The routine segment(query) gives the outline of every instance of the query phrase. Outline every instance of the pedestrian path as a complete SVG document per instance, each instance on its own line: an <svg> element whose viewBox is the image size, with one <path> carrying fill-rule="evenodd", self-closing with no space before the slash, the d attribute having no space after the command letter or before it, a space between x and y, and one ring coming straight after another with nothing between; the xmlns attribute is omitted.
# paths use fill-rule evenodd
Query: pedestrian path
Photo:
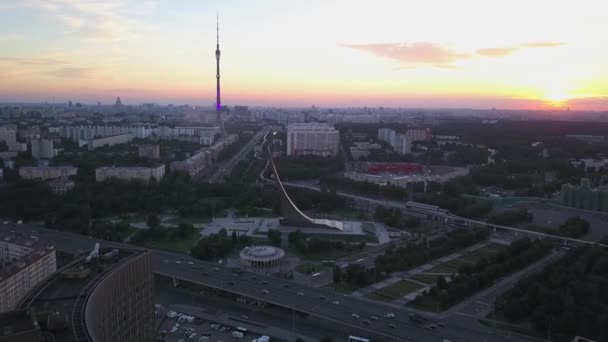
<svg viewBox="0 0 608 342"><path fill-rule="evenodd" d="M407 271L393 272L390 277L380 282L371 285L367 287L356 290L350 295L357 297L362 297L386 287L402 280L407 280L422 285L427 285L395 301L399 303L405 303L409 301L419 294L430 288L433 284L426 284L410 277L420 274L439 275L449 276L452 273L432 272L426 272L436 266L461 257L464 255L485 247L494 241L491 239L479 243L465 249L437 259L413 269Z"/></svg>

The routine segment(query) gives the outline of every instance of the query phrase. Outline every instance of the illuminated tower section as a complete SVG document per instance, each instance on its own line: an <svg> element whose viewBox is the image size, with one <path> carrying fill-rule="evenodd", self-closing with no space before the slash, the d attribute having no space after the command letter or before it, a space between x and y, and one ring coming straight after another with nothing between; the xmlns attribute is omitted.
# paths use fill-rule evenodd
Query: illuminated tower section
<svg viewBox="0 0 608 342"><path fill-rule="evenodd" d="M220 83L220 58L221 52L220 54L219 37L219 15L216 19L216 35L217 33L216 42L216 49L215 53L216 59L216 107L217 123L219 126L222 133L224 133L224 126L221 117L221 110L222 110L221 106Z"/></svg>

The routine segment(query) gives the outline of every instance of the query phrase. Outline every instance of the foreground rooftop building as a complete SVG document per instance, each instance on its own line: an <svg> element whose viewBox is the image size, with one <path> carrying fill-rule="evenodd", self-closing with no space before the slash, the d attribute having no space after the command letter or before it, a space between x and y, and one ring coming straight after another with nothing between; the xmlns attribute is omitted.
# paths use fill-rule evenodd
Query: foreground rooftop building
<svg viewBox="0 0 608 342"><path fill-rule="evenodd" d="M92 250L82 250L70 260L64 255L64 264L56 271L28 291L25 296L18 300L9 317L11 321L6 323L0 318L0 328L5 325L8 330L4 337L0 330L0 341L40 341L40 339L29 339L41 331L46 337L50 333L55 341L122 342L148 342L154 340L154 310L153 299L154 281L151 254L148 250L133 248L107 248L96 244ZM28 313L33 318L25 317L24 312Z"/></svg>
<svg viewBox="0 0 608 342"><path fill-rule="evenodd" d="M43 282L52 274L56 271L56 255L55 250L52 246L48 246L32 237L20 234L0 234L0 263L2 267L0 270L0 312L5 312L13 310L21 300L31 290L38 285Z"/></svg>

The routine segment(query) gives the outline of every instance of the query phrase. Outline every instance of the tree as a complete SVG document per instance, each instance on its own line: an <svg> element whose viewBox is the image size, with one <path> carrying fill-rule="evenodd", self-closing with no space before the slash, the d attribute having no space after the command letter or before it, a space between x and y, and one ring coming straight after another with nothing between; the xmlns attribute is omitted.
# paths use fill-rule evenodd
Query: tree
<svg viewBox="0 0 608 342"><path fill-rule="evenodd" d="M147 224L150 228L159 226L160 225L160 221L159 217L155 214L150 214L148 217L146 222Z"/></svg>
<svg viewBox="0 0 608 342"><path fill-rule="evenodd" d="M282 234L279 230L273 229L269 229L267 233L268 239L270 240L270 244L273 246L279 247L281 246L282 238Z"/></svg>
<svg viewBox="0 0 608 342"><path fill-rule="evenodd" d="M332 269L332 273L333 281L334 284L340 283L342 280L342 270L339 266L335 265Z"/></svg>
<svg viewBox="0 0 608 342"><path fill-rule="evenodd" d="M442 275L441 275L437 277L437 279L436 284L438 288L442 290L447 288L447 283L445 277Z"/></svg>

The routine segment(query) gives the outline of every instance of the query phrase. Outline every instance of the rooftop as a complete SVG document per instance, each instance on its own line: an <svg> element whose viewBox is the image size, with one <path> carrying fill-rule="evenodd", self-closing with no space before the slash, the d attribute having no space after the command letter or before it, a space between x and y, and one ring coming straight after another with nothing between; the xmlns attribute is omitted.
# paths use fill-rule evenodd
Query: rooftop
<svg viewBox="0 0 608 342"><path fill-rule="evenodd" d="M9 278L31 264L49 254L54 252L54 246L48 246L42 242L36 237L23 234L15 233L4 234L0 233L0 243L7 243L22 246L31 249L31 251L14 262L7 265L0 270L0 282L1 282Z"/></svg>

